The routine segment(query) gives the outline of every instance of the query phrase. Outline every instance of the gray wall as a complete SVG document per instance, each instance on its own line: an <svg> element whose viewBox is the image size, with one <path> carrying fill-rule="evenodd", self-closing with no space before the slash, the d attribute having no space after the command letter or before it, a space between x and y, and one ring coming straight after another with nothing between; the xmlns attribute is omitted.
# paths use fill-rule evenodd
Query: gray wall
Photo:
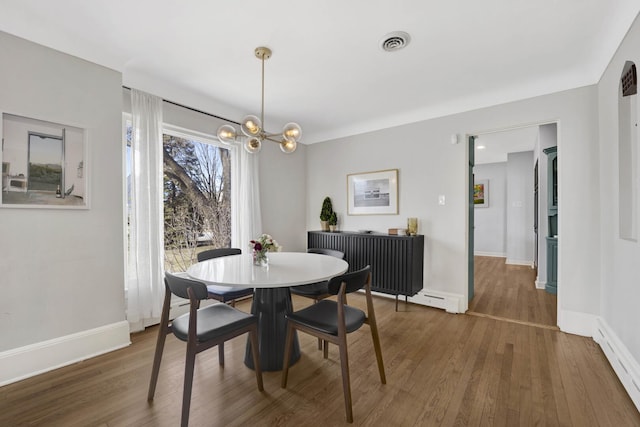
<svg viewBox="0 0 640 427"><path fill-rule="evenodd" d="M259 154L259 169L261 205L263 232L271 234L282 246L284 251L305 251L307 247L305 216L306 209L305 202L305 197L307 177L306 164L307 147L300 144L295 152L290 154L284 154L277 144L266 141ZM316 225L313 229L320 228Z"/></svg>
<svg viewBox="0 0 640 427"><path fill-rule="evenodd" d="M638 331L638 301L640 301L640 269L638 265L640 258L640 243L619 238L619 220L618 143L618 99L619 81L626 60L630 60L640 67L640 24L636 20L604 74L598 87L600 113L599 152L600 185L594 188L594 193L599 188L599 196L602 201L599 212L602 217L601 227L584 232L599 232L602 244L593 250L599 250L603 265L600 279L602 284L600 303L601 315L636 360L640 362L640 335ZM586 199L584 205L585 210L597 209L590 199ZM635 222L640 224L640 218L636 213ZM565 215L565 210L560 210L560 216Z"/></svg>
<svg viewBox="0 0 640 427"><path fill-rule="evenodd" d="M476 180L488 179L489 183L489 206L481 208L479 207L474 208L474 253L477 255L506 257L507 253L506 244L506 230L507 222L506 218L507 192L507 162L494 163L482 164L474 166L474 175Z"/></svg>
<svg viewBox="0 0 640 427"><path fill-rule="evenodd" d="M533 214L533 151L517 153L508 153L506 162L476 165L474 169L475 180L489 179L489 206L485 208L475 207L474 212L474 254L481 255L506 257L506 263L532 265L534 253Z"/></svg>
<svg viewBox="0 0 640 427"><path fill-rule="evenodd" d="M507 263L532 265L534 256L534 232L533 227L534 223L533 212L534 208L533 197L533 176L534 164L532 151L516 153L509 153L507 163L507 202L506 206L507 228L506 237Z"/></svg>
<svg viewBox="0 0 640 427"><path fill-rule="evenodd" d="M539 123L559 122L560 205L559 276L559 325L565 330L591 335L593 328L581 321L584 315L593 316L599 314L600 264L600 235L592 231L599 229L600 213L597 209L584 210L584 201L588 199L593 206L599 206L599 195L591 191L599 185L599 154L597 138L597 87L591 86L516 102L312 145L307 149L307 229L317 229L319 207L324 196L329 195L341 218L341 228L347 230L368 229L385 232L388 228L406 223L406 217L419 217L419 232L426 236L424 279L424 287L467 296L467 166L468 162L467 143L450 145L450 134L479 134L485 131ZM399 168L399 215L351 216L346 215L346 174L380 169ZM447 203L443 206L438 204L439 195L444 195Z"/></svg>
<svg viewBox="0 0 640 427"><path fill-rule="evenodd" d="M0 32L0 108L4 112L83 128L87 130L89 160L84 172L90 175L91 210L16 209L0 208L0 287L3 295L0 299L1 351L36 343L122 321L125 317L124 291L123 192L121 117L121 76L117 72Z"/></svg>

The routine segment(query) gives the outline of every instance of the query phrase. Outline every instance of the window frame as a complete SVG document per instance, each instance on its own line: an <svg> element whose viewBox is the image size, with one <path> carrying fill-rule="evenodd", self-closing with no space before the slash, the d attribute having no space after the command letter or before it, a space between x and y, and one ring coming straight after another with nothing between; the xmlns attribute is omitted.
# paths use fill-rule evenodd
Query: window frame
<svg viewBox="0 0 640 427"><path fill-rule="evenodd" d="M236 232L237 228L235 222L237 217L237 213L239 198L238 187L239 189L239 169L240 165L239 156L239 146L224 144L214 135L193 130L163 122L162 127L162 131L163 135L168 135L200 142L223 148L229 150L231 158L231 241L233 246L237 239ZM123 176L122 180L123 192L123 217L124 251L125 278L129 277L129 227L128 223L129 219L129 193L127 183L129 157L127 153L127 149L130 145L127 139L127 127L132 125L132 113L122 112L122 137L123 141L122 158L122 166ZM165 249L163 246L160 251L162 258L163 266L165 262ZM126 288L127 279L125 280L125 292Z"/></svg>

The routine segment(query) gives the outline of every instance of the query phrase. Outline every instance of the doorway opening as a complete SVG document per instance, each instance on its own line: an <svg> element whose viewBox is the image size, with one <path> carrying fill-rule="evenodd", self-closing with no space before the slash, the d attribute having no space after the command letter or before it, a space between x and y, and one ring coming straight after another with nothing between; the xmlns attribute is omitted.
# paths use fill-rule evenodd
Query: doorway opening
<svg viewBox="0 0 640 427"><path fill-rule="evenodd" d="M469 159L469 222L468 226L469 298L469 314L491 317L539 326L555 328L557 324L557 296L544 290L548 283L548 268L554 268L557 275L557 203L553 220L548 216L549 204L546 195L551 187L548 171L546 149L557 146L557 123L552 122L488 132L478 132L468 137ZM555 236L555 262L548 257L548 236Z"/></svg>

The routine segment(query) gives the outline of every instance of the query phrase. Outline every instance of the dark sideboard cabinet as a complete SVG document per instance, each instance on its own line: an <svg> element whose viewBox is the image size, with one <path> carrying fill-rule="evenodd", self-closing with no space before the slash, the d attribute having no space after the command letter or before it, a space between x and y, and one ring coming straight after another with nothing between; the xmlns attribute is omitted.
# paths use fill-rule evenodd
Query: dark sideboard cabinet
<svg viewBox="0 0 640 427"><path fill-rule="evenodd" d="M354 271L370 265L372 276L371 282L373 291L395 295L412 296L418 293L423 287L424 243L424 236L399 236L370 233L309 231L307 247L335 249L345 253L345 259L349 265L349 271Z"/></svg>

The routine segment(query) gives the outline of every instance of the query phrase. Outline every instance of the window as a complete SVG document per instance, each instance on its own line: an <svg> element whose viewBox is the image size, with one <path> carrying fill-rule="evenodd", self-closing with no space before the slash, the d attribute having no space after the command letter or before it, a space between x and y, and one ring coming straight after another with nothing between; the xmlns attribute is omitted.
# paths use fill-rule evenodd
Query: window
<svg viewBox="0 0 640 427"><path fill-rule="evenodd" d="M169 271L183 271L196 261L196 253L206 249L226 247L231 247L231 159L230 150L212 141L175 131L165 129L163 137L164 159L164 229L165 251L165 269Z"/></svg>
<svg viewBox="0 0 640 427"><path fill-rule="evenodd" d="M207 249L231 246L231 151L214 140L190 131L173 128L165 125L163 135L163 172L164 232L164 268L168 271L183 271L196 261L197 253ZM126 127L125 131L126 139L125 162L127 202L126 220L128 226L131 204L131 165L132 161L131 144L132 125L130 120L125 119Z"/></svg>

